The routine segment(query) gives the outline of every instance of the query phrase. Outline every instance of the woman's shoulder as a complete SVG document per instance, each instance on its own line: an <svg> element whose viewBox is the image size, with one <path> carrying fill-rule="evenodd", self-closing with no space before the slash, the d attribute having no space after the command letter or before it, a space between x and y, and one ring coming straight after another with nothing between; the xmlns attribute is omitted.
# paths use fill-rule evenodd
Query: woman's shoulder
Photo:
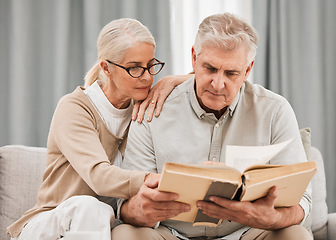
<svg viewBox="0 0 336 240"><path fill-rule="evenodd" d="M72 106L77 105L88 108L93 108L93 106L89 99L84 92L84 88L80 86L78 86L74 91L65 95L59 100L58 105L71 107Z"/></svg>
<svg viewBox="0 0 336 240"><path fill-rule="evenodd" d="M63 113L60 115L68 115L66 116L75 115L89 115L92 117L90 118L95 117L99 115L92 104L89 99L84 92L84 88L80 86L78 86L74 91L63 96L59 101L56 108L56 112L61 113Z"/></svg>

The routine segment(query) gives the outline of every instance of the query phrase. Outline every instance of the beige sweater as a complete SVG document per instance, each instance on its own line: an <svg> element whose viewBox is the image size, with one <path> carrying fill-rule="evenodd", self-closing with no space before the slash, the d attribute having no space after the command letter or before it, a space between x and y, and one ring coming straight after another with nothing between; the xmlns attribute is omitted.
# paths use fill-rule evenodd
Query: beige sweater
<svg viewBox="0 0 336 240"><path fill-rule="evenodd" d="M125 147L127 134L127 130L123 138L119 138L110 133L103 121L83 91L82 87L78 87L74 92L63 97L59 102L53 117L50 128L47 147L47 166L43 178L43 182L38 192L36 205L25 213L22 217L6 229L12 237L18 236L27 222L39 213L53 209L66 199L76 195L105 196L123 198L128 198L136 194L144 180L145 172L125 170L112 165L119 148L123 154Z"/></svg>

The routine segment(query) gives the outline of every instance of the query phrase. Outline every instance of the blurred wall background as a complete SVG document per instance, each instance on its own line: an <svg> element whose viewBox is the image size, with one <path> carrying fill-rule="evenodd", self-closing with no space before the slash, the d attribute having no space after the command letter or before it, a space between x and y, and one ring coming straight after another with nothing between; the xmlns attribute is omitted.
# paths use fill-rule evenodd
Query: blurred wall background
<svg viewBox="0 0 336 240"><path fill-rule="evenodd" d="M320 149L325 159L326 168L329 212L336 212L336 175L336 146L336 116L335 97L336 85L334 80L336 73L336 29L333 25L336 21L333 12L336 8L336 1L332 0L158 0L0 0L0 146L8 144L20 144L45 147L51 118L59 98L65 94L71 92L79 85L83 85L83 77L96 60L96 41L101 28L111 20L123 17L136 18L149 28L157 42L156 58L166 62L164 70L157 76L155 81L168 74L183 74L191 71L190 50L199 24L203 18L211 14L227 11L236 13L253 24L259 33L260 39L256 60L251 81L261 84L273 91L285 96L293 106L297 116L299 127L310 127L312 131L312 144Z"/></svg>

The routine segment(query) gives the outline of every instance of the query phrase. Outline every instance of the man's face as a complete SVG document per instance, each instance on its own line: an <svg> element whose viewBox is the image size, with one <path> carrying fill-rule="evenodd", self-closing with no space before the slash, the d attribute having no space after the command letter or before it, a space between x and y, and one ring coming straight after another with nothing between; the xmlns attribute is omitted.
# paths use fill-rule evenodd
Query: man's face
<svg viewBox="0 0 336 240"><path fill-rule="evenodd" d="M197 98L201 106L205 111L214 113L217 117L222 115L226 109L234 100L239 90L251 71L254 61L247 65L247 52L245 48L241 47L228 52L216 47L205 47L203 46L201 51L197 57L193 47L192 50L192 61L196 82L196 92Z"/></svg>

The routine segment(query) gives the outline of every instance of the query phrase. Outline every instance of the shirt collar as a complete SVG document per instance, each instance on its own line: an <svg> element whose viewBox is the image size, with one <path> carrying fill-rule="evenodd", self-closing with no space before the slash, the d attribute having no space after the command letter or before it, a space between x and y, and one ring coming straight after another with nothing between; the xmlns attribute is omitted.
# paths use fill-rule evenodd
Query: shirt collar
<svg viewBox="0 0 336 240"><path fill-rule="evenodd" d="M204 109L200 106L199 102L198 102L195 90L195 77L192 82L192 84L190 84L189 93L190 98L190 102L194 111L198 117L199 118L204 118L204 115L207 114ZM240 99L241 94L245 86L245 82L243 85L236 96L232 104L228 107L230 116L232 117L236 108L237 105Z"/></svg>

